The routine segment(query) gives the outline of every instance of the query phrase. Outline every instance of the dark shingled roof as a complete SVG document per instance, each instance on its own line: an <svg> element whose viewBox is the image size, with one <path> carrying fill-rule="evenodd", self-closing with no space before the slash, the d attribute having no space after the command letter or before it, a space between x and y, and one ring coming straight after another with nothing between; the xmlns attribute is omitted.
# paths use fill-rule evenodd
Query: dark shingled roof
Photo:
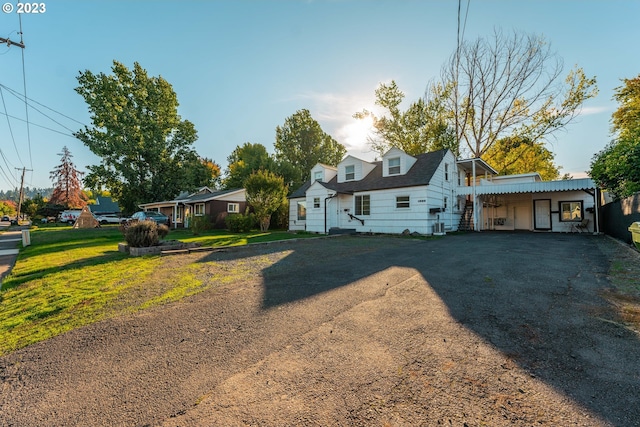
<svg viewBox="0 0 640 427"><path fill-rule="evenodd" d="M373 170L361 180L338 183L336 177L326 183L320 183L327 188L342 193L347 193L398 188L415 186L428 185L446 153L447 149L435 151L414 156L416 161L406 174L382 177L382 161L372 162L375 166ZM304 185L291 194L290 198L304 197L312 182L307 181Z"/></svg>

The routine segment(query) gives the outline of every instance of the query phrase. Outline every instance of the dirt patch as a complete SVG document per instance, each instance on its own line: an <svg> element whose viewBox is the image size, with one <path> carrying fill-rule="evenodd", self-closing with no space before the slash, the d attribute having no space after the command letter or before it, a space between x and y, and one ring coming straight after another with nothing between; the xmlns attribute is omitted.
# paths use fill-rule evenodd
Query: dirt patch
<svg viewBox="0 0 640 427"><path fill-rule="evenodd" d="M89 326L0 358L0 426L130 425L135 426L266 426L307 425L330 426L521 426L544 425L581 426L634 426L640 419L640 338L600 294L612 288L607 276L615 252L601 250L602 237L538 234L474 233L427 241L406 238L352 237L282 243L221 253L181 255L167 258L163 267L170 270L173 263L192 263L191 274L210 285L204 292L175 303ZM222 281L220 271L227 271L232 280Z"/></svg>

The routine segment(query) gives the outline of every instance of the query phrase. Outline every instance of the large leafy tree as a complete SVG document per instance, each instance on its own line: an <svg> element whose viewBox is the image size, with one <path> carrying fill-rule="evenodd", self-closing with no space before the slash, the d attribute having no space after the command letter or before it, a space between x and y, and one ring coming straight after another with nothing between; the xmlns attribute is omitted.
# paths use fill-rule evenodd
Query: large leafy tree
<svg viewBox="0 0 640 427"><path fill-rule="evenodd" d="M482 158L502 175L507 175L534 172L538 172L541 176L543 180L556 180L559 176L559 167L554 164L554 154L546 148L544 142L533 142L525 138L516 136L514 137L507 137L499 140L484 154Z"/></svg>
<svg viewBox="0 0 640 427"><path fill-rule="evenodd" d="M72 155L66 146L63 146L62 153L58 153L61 157L60 164L53 169L50 173L50 178L54 183L54 187L52 195L49 203L62 205L68 208L79 208L87 204L86 196L83 192L82 179L84 173L79 171L75 166L72 160Z"/></svg>
<svg viewBox="0 0 640 427"><path fill-rule="evenodd" d="M557 130L566 126L577 116L584 101L597 94L595 78L587 78L581 67L571 70L563 80L563 62L551 49L549 44L543 37L514 32L509 36L497 30L492 38L479 38L475 41L463 42L442 69L443 85L453 88L449 93L449 109L454 112L454 126L463 151L473 157L481 157L501 139L506 137L517 136L537 143Z"/></svg>
<svg viewBox="0 0 640 427"><path fill-rule="evenodd" d="M338 164L346 154L346 149L332 137L323 131L318 122L312 118L308 109L302 109L285 119L284 125L276 127L275 156L276 160L287 167L291 175L291 182L287 183L293 188L297 188L305 182L312 167L318 163L322 163L333 166Z"/></svg>
<svg viewBox="0 0 640 427"><path fill-rule="evenodd" d="M368 137L368 141L373 150L382 155L392 147L398 148L411 155L415 155L443 148L451 148L453 152L457 154L458 150L455 137L455 133L450 126L453 116L452 112L446 109L445 101L450 89L437 84L430 85L426 96L413 102L403 111L401 107L405 95L398 87L395 80L388 84L383 83L375 90L376 99L375 104L385 109L384 115L376 116L373 112L366 110L354 114L355 118L360 119L371 118L375 135Z"/></svg>
<svg viewBox="0 0 640 427"><path fill-rule="evenodd" d="M251 174L260 170L275 170L275 161L267 151L266 147L261 144L247 142L241 146L237 146L228 157L228 165L224 182L224 187L230 189L243 187L245 181Z"/></svg>
<svg viewBox="0 0 640 427"><path fill-rule="evenodd" d="M181 118L177 113L178 99L171 85L163 77L152 77L136 62L132 70L114 60L111 74L100 73L95 74L88 70L80 73L76 90L86 101L91 117L92 125L74 133L86 146L102 160L101 164L89 166L89 172L85 179L85 185L96 189L106 187L125 210L132 213L140 203L172 198L182 190L192 190L207 183L211 176L206 164L197 154L192 146L198 136L192 123Z"/></svg>
<svg viewBox="0 0 640 427"><path fill-rule="evenodd" d="M615 90L614 98L619 104L619 108L612 114L612 130L614 138L605 148L594 156L591 165L590 176L603 188L608 189L617 199L629 196L640 190L640 75L632 79L623 79L624 84Z"/></svg>
<svg viewBox="0 0 640 427"><path fill-rule="evenodd" d="M264 170L260 170L251 174L245 181L246 196L248 204L253 207L257 219L260 225L261 231L267 231L270 225L272 214L278 210L287 203L286 197L287 191L283 178L269 171Z"/></svg>

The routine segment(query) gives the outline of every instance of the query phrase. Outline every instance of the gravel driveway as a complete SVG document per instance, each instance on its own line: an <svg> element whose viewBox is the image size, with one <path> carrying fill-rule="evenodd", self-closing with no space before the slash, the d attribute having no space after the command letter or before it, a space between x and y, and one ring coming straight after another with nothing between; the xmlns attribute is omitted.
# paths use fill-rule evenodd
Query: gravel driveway
<svg viewBox="0 0 640 427"><path fill-rule="evenodd" d="M602 236L518 233L470 233L429 240L389 237L345 237L284 242L223 252L165 257L165 268L192 262L201 278L213 277L213 270L243 271L242 281L214 284L204 292L181 301L125 317L100 322L29 347L0 358L0 426L331 426L640 426L640 334L623 326L599 291L607 288L608 259L600 247L617 244Z"/></svg>

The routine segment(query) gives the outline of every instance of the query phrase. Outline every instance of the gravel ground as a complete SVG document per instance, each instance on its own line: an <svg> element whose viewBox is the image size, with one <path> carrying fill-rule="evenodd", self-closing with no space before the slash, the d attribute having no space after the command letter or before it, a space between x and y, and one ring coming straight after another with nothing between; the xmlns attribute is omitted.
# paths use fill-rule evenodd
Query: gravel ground
<svg viewBox="0 0 640 427"><path fill-rule="evenodd" d="M278 243L215 253L165 257L165 269L194 262L202 279L222 270L243 271L242 280L214 285L208 290L179 302L91 325L18 351L0 358L0 426L323 426L640 426L640 334L623 323L612 306L599 295L611 287L607 274L612 256L629 249L601 236L517 233L471 233L430 240L387 237L346 237Z"/></svg>

